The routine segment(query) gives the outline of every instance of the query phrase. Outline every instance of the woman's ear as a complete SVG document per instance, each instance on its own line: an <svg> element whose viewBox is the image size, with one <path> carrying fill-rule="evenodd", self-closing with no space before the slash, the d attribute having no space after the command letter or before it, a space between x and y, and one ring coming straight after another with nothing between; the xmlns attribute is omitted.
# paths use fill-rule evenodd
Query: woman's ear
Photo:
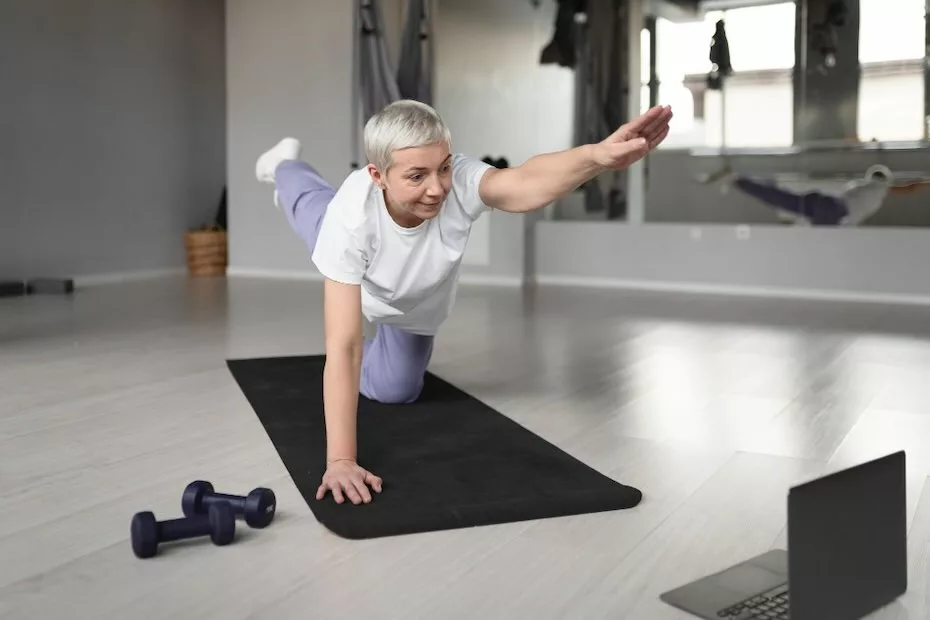
<svg viewBox="0 0 930 620"><path fill-rule="evenodd" d="M379 186L382 190L385 189L385 181L384 176L373 164L369 164L367 168L372 179L375 184Z"/></svg>

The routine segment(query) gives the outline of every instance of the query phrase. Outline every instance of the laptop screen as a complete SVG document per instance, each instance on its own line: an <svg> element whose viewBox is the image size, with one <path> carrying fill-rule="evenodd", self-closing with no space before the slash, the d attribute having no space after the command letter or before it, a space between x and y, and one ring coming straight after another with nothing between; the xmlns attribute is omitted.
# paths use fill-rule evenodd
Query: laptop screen
<svg viewBox="0 0 930 620"><path fill-rule="evenodd" d="M892 601L907 590L907 546L905 456L902 451L816 479L791 489L788 500L788 537L790 606L792 620L820 620L824 618L857 618L868 614Z"/></svg>

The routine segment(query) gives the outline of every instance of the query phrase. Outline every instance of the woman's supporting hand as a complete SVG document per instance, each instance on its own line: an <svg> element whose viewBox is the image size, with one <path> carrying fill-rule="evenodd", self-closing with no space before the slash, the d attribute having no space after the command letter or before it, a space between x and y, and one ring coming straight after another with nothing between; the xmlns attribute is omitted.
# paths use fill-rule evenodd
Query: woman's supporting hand
<svg viewBox="0 0 930 620"><path fill-rule="evenodd" d="M354 460L342 459L329 463L316 496L318 500L323 499L328 491L332 492L335 501L340 504L344 502L346 496L353 504L368 503L372 501L372 496L368 486L378 494L382 489L382 479L361 467Z"/></svg>

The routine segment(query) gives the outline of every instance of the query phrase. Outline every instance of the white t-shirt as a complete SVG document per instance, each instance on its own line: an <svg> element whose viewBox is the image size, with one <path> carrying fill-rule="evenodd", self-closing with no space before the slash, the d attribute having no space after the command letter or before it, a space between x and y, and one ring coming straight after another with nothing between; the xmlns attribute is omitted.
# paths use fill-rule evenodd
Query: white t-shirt
<svg viewBox="0 0 930 620"><path fill-rule="evenodd" d="M364 168L353 172L348 176L328 206L311 259L323 276L339 282L361 285L362 312L371 323L389 324L417 334L434 334L450 312L454 301L460 267L472 225L488 207L479 197L479 184L483 175L491 166L485 162L455 153L452 160L452 183L450 191L437 215L414 228L405 228L397 224L387 211L382 192Z"/></svg>

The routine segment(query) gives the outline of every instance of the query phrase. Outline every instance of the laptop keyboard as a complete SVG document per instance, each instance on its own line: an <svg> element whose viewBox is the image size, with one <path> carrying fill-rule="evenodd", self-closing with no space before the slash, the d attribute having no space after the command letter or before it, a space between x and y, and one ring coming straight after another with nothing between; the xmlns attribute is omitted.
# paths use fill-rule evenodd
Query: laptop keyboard
<svg viewBox="0 0 930 620"><path fill-rule="evenodd" d="M771 620L789 620L789 598L787 585L783 585L765 593L748 599L719 611L717 616L729 620L754 620L758 619Z"/></svg>

